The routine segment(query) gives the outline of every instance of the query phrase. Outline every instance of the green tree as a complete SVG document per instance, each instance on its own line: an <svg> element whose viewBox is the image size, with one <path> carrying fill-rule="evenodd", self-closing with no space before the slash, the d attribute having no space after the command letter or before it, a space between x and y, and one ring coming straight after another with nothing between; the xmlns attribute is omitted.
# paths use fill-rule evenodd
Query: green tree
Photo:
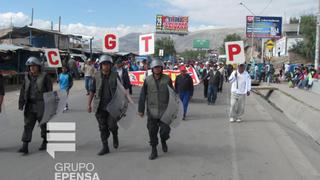
<svg viewBox="0 0 320 180"><path fill-rule="evenodd" d="M176 55L176 51L174 45L174 40L169 37L163 37L161 38L156 40L155 45L155 57L159 57L159 50L162 49L164 50L164 55L165 57L169 55L174 56Z"/></svg>
<svg viewBox="0 0 320 180"><path fill-rule="evenodd" d="M235 33L231 34L230 34L226 36L223 43L219 48L219 53L221 54L225 54L225 42L236 41L240 41L242 39L241 36Z"/></svg>
<svg viewBox="0 0 320 180"><path fill-rule="evenodd" d="M184 58L186 61L190 60L194 60L200 58L200 59L204 59L206 54L206 51L204 50L185 50L184 52L180 53L180 56Z"/></svg>
<svg viewBox="0 0 320 180"><path fill-rule="evenodd" d="M301 16L300 25L300 32L302 35L304 40L293 47L291 50L307 58L314 59L315 55L315 51L316 33L316 16L312 15L304 15L306 16Z"/></svg>

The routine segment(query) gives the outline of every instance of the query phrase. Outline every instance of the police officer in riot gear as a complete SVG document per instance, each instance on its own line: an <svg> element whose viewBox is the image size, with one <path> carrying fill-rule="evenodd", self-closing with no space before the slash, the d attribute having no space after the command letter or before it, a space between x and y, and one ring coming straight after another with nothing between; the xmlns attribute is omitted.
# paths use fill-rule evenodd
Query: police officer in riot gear
<svg viewBox="0 0 320 180"><path fill-rule="evenodd" d="M153 74L148 76L145 81L140 94L138 113L141 118L144 116L145 108L145 102L147 102L147 114L148 118L147 123L147 127L149 132L150 142L152 149L151 153L149 157L150 160L156 159L158 155L157 151L158 139L158 132L160 129L160 135L162 147L163 152L167 153L168 149L166 142L169 138L170 130L170 126L160 121L160 120L168 105L169 100L169 96L168 85L173 89L171 78L167 75L163 74L164 65L162 61L158 60L153 60L151 63L151 68Z"/></svg>
<svg viewBox="0 0 320 180"><path fill-rule="evenodd" d="M93 85L90 91L89 99L88 104L88 113L94 112L99 125L100 134L103 147L101 151L97 155L104 155L109 153L108 140L111 131L113 137L113 145L116 150L119 146L118 135L118 131L117 120L113 118L107 110L108 105L114 95L117 88L117 80L118 76L117 72L112 71L113 62L112 58L108 55L102 55L99 59L100 71L96 72L93 82ZM93 100L93 108L91 105Z"/></svg>
<svg viewBox="0 0 320 180"><path fill-rule="evenodd" d="M23 144L22 148L18 152L24 153L24 155L28 154L28 143L31 143L33 129L37 121L40 123L44 112L44 104L43 93L52 91L52 82L49 76L45 73L41 71L42 65L40 61L37 57L29 57L26 63L27 68L28 72L25 75L24 82L22 86L20 91L19 104L19 110L24 110L24 131L22 137ZM45 123L40 126L41 130L41 137L44 138L39 150L46 150L47 141L46 134L47 132L46 125Z"/></svg>

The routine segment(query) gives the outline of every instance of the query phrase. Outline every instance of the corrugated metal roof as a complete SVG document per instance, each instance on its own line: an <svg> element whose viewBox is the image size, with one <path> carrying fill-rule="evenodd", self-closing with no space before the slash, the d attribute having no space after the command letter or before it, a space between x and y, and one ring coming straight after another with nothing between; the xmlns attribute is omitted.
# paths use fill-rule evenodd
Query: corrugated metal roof
<svg viewBox="0 0 320 180"><path fill-rule="evenodd" d="M125 56L131 54L131 52L119 52L115 53L116 55Z"/></svg>
<svg viewBox="0 0 320 180"><path fill-rule="evenodd" d="M0 51L15 51L19 49L23 49L25 47L9 44L0 44Z"/></svg>
<svg viewBox="0 0 320 180"><path fill-rule="evenodd" d="M75 38L79 38L81 39L83 35L73 34L66 33L60 32L56 30L52 30L42 29L31 26L24 26L22 27L12 27L1 29L0 30L0 38L4 38L8 36L10 33L13 34L15 35L13 36L24 37L29 36L30 30L35 34L53 34L63 36L67 36Z"/></svg>

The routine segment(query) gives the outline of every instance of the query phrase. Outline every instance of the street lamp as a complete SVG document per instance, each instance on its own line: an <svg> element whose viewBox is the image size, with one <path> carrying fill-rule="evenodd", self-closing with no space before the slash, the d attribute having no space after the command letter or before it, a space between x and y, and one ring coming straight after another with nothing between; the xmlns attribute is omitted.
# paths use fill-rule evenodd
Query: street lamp
<svg viewBox="0 0 320 180"><path fill-rule="evenodd" d="M254 40L254 36L255 20L255 16L256 16L254 12L249 9L243 2L240 2L239 5L240 5L247 9L253 16L252 26L251 35L251 46L252 44L251 51L251 61L255 62L253 61L255 61L253 57L253 52Z"/></svg>

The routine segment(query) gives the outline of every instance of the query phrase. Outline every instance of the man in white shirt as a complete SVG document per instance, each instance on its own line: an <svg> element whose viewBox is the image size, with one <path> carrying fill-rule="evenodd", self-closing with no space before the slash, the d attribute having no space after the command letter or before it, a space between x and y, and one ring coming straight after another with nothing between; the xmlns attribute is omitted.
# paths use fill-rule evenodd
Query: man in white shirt
<svg viewBox="0 0 320 180"><path fill-rule="evenodd" d="M259 78L258 79L259 75L259 68L257 64L255 64L255 69L254 67L255 75L255 80L258 80Z"/></svg>
<svg viewBox="0 0 320 180"><path fill-rule="evenodd" d="M240 64L237 71L233 71L229 78L229 82L232 83L231 90L231 99L230 118L230 122L242 122L241 117L244 113L245 107L245 102L246 96L250 96L251 84L251 79L249 73L245 70L245 66L244 64Z"/></svg>
<svg viewBox="0 0 320 180"><path fill-rule="evenodd" d="M85 86L87 93L86 95L89 95L89 92L93 82L93 78L95 73L95 69L93 65L93 61L90 60L92 59L88 59L82 67L82 71L84 72L85 84Z"/></svg>
<svg viewBox="0 0 320 180"><path fill-rule="evenodd" d="M287 74L290 70L290 64L288 63L286 64L285 65L285 74Z"/></svg>

